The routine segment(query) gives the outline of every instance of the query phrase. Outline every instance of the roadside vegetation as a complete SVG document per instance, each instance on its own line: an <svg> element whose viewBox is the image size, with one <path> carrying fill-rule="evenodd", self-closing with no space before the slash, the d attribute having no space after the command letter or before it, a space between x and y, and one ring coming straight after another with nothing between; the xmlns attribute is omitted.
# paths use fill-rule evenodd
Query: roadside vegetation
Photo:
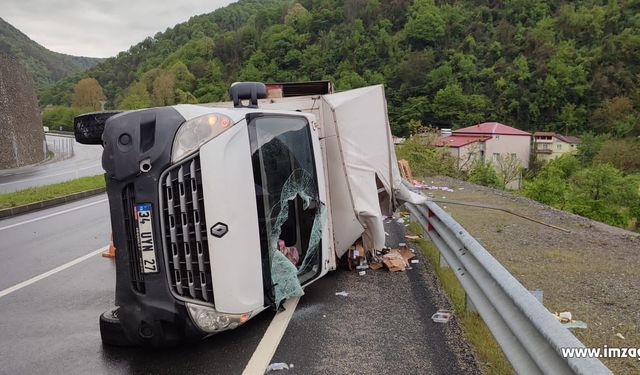
<svg viewBox="0 0 640 375"><path fill-rule="evenodd" d="M640 41L640 30L636 3L626 1L500 1L496 2L412 0L241 0L208 14L196 15L189 20L150 37L80 74L57 82L41 91L39 96L47 127L48 111L64 111L63 107L77 107L84 104L74 100L74 94L87 88L83 79L96 79L90 86L102 88L107 108L136 108L196 102L203 103L224 100L230 83L239 80L272 82L331 79L339 90L384 83L393 133L398 136L410 135L412 122L457 128L488 120L498 121L528 131L545 130L574 134L589 131L626 136L640 136L640 64L637 58ZM98 105L100 96L95 96L90 106Z"/></svg>
<svg viewBox="0 0 640 375"><path fill-rule="evenodd" d="M101 175L94 176L84 177L60 183L44 186L30 188L10 193L0 194L0 209L9 208L61 197L75 193L105 187L104 177Z"/></svg>
<svg viewBox="0 0 640 375"><path fill-rule="evenodd" d="M430 264L438 277L443 288L451 300L454 310L454 314L460 322L465 334L473 348L485 374L492 375L507 375L516 374L504 355L499 345L485 324L477 313L469 312L465 311L466 304L464 290L458 281L453 271L449 268L440 267L440 253L431 241L424 239L420 239L413 242L420 248L427 258ZM418 223L410 222L408 229L414 234L422 234L422 231Z"/></svg>
<svg viewBox="0 0 640 375"><path fill-rule="evenodd" d="M514 192L548 205L614 226L640 232L640 141L632 138L614 138L608 134L596 135L588 133L583 136L576 155L565 155L545 164L532 160L530 170L524 171L522 188ZM431 136L410 137L404 144L397 147L397 158L408 160L415 176L432 176L439 175L453 177L481 185L496 188L505 189L506 183L510 178L506 174L514 170L503 165L493 165L477 161L473 162L469 168L460 168L459 164L448 152L446 148L431 146Z"/></svg>

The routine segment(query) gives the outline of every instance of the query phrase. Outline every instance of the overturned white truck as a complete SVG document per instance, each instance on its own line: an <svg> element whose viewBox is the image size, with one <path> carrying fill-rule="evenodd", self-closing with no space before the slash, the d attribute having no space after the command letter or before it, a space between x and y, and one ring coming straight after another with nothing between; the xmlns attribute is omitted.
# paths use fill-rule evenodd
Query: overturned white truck
<svg viewBox="0 0 640 375"><path fill-rule="evenodd" d="M117 277L115 307L100 316L102 340L108 344L171 345L237 327L268 307L277 308L284 299L304 294L302 289L336 268L336 262L361 236L367 250L381 250L386 240L381 216L391 214L404 200L418 203L424 198L405 189L399 174L387 116L384 89L381 85L334 93L329 82L270 85L246 82L234 84L229 91L234 102L203 105L182 105L116 113L87 114L76 118L76 139L83 143L102 144L116 256Z"/></svg>

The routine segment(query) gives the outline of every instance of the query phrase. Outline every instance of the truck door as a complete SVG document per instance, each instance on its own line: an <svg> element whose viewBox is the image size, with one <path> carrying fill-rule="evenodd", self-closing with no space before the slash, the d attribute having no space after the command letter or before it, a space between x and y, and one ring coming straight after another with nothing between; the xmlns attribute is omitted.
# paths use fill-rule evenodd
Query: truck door
<svg viewBox="0 0 640 375"><path fill-rule="evenodd" d="M266 300L272 300L277 306L284 298L302 294L301 286L318 278L323 272L323 234L326 224L325 196L323 174L318 172L322 167L318 140L306 116L256 114L248 118L248 125L253 173L255 183L256 199L263 266L263 279Z"/></svg>

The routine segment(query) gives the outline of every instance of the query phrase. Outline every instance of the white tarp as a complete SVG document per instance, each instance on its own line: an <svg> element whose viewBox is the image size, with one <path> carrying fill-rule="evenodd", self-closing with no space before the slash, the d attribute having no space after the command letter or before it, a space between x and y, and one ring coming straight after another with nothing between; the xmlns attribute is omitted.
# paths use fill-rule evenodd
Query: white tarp
<svg viewBox="0 0 640 375"><path fill-rule="evenodd" d="M363 238L365 247L369 250L381 250L385 243L385 235L382 220L382 215L391 215L398 205L406 201L414 203L424 202L425 198L408 190L402 183L388 122L386 102L382 84L323 96L323 100L331 109L332 117L324 116L325 136L335 133L346 178L348 191L351 198L354 212L359 222L364 228ZM335 247L339 258L347 250L342 247ZM343 229L339 226L334 225L334 237ZM345 193L331 191L332 202L335 195ZM326 168L336 168L335 164L331 163Z"/></svg>

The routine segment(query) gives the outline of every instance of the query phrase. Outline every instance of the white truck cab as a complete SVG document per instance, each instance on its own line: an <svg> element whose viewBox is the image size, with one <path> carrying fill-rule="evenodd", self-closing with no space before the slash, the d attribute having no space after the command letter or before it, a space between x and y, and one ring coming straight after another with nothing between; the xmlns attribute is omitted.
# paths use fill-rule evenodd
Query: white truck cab
<svg viewBox="0 0 640 375"><path fill-rule="evenodd" d="M133 111L86 114L75 119L76 140L83 143L102 144L116 256L116 307L101 315L101 332L104 343L120 345L136 344L163 346L202 338L221 331L236 328L266 308L277 308L285 298L303 295L303 288L336 268L336 262L360 236L368 250L380 250L384 245L383 215L390 215L402 201L416 202L424 199L406 190L400 180L389 129L382 85L333 94L329 82L264 86L260 83L237 83L229 89L234 102L203 105L182 105ZM286 97L292 92L307 94L302 96Z"/></svg>

